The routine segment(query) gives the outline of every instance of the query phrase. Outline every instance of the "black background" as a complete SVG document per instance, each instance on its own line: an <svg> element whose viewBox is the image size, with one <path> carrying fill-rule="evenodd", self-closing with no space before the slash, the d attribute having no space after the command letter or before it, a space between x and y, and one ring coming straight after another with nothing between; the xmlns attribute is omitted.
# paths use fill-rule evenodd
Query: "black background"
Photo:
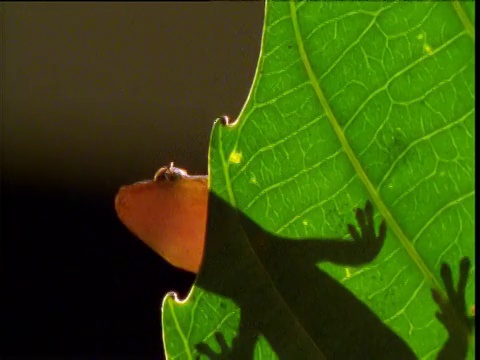
<svg viewBox="0 0 480 360"><path fill-rule="evenodd" d="M140 242L117 220L113 206L114 195L119 186L152 177L157 168L173 160L193 174L206 173L209 135L214 118L226 114L236 118L243 106L253 79L260 45L264 6L261 2L161 3L11 3L1 4L2 27L1 170L1 358L47 358L132 359L159 358L163 356L160 323L160 304L166 291L175 290L185 295L194 279L193 275L174 269Z"/></svg>

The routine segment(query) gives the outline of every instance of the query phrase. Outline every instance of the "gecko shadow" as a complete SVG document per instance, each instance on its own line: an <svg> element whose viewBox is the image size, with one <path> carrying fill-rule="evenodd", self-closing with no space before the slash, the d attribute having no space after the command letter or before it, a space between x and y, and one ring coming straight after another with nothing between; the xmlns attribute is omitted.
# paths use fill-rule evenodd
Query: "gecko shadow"
<svg viewBox="0 0 480 360"><path fill-rule="evenodd" d="M315 265L320 262L326 261L347 266L361 266L373 261L383 247L386 231L385 222L381 224L378 236L376 236L372 205L367 203L365 210L357 209L356 214L360 234L352 224L347 227L353 239L287 239L270 234L212 193L209 200L210 218L207 232L209 236L205 253L206 261L197 279L196 286L233 300L240 309L240 324L231 348L227 346L223 335L217 331L215 337L221 348L221 353L217 354L205 343L196 344L198 358L203 355L210 359L253 359L255 346L260 334L264 337L280 359L300 358L305 359L417 359L408 345L386 325L360 300L336 280ZM450 298L457 294L453 286L450 269L445 264L442 268L442 274L450 301L444 302L438 293L433 293L434 300L438 303L442 312L436 315L449 331L449 338L437 357L448 359L464 359L468 349L468 332L462 330L471 329L465 314L464 292L469 266L468 260L462 260L458 299ZM458 317L466 321L459 326Z"/></svg>

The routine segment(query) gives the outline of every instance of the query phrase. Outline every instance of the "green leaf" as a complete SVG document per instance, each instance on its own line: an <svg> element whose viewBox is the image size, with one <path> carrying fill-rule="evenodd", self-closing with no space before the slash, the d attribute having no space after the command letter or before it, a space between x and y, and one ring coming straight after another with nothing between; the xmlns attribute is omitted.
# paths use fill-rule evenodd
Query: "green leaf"
<svg viewBox="0 0 480 360"><path fill-rule="evenodd" d="M432 300L431 287L446 296L440 270L442 262L449 264L456 284L461 257L468 256L472 262L465 297L468 310L474 301L474 2L267 2L262 48L255 80L248 99L236 125L226 126L217 121L212 132L210 148L210 197L206 252L202 268L188 300L179 303L171 293L163 302L163 324L166 353L169 359L192 359L204 353L227 353L232 346L239 358L332 358L344 351L360 356L364 350L383 359L386 353L409 359L412 350L419 359L435 358L447 339L447 330L435 316L439 306ZM334 250L338 244L353 244L346 225L356 225L354 208L363 208L367 198L374 204L376 227L384 217L388 226L385 243L373 261L348 265L354 257L363 253Z"/></svg>

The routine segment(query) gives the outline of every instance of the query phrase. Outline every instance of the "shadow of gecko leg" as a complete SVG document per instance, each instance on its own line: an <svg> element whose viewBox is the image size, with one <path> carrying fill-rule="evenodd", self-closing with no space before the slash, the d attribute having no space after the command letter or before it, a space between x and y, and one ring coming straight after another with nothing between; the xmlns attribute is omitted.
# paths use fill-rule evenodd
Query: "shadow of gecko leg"
<svg viewBox="0 0 480 360"><path fill-rule="evenodd" d="M375 232L372 205L367 203L365 210L357 209L356 216L361 234L351 225L347 226L353 239L290 239L279 237L265 231L244 215L238 212L213 194L210 194L210 221L208 227L209 236L206 247L205 263L195 285L235 301L241 312L240 327L228 354L215 355L201 343L197 348L198 352L212 359L252 359L256 340L261 333L280 359L296 358L309 359L325 358L330 359L416 359L415 355L406 343L377 317L367 306L336 280L316 266L320 262L331 262L347 266L359 266L371 262L381 250L385 236L385 226L381 225L378 237Z"/></svg>

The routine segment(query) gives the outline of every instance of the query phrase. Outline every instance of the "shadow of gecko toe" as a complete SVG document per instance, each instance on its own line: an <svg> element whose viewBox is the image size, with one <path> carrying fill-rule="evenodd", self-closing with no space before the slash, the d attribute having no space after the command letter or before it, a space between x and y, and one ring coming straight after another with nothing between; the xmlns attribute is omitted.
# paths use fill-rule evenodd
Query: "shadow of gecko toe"
<svg viewBox="0 0 480 360"><path fill-rule="evenodd" d="M276 236L265 231L244 215L239 213L214 194L210 194L209 210L215 207L208 226L209 238L205 256L209 258L197 279L196 286L232 299L241 310L240 326L230 348L221 333L216 333L215 337L221 348L221 353L217 354L205 343L196 344L199 359L201 354L210 359L252 359L258 336L262 334L280 359L298 358L307 359L417 359L408 345L386 325L362 302L336 280L316 266L319 262L326 261L347 266L359 266L371 262L381 250L385 238L386 228L383 221L376 236L372 205L368 202L364 210L357 208L356 217L360 233L351 224L347 227L353 239L287 239ZM436 292L434 298L442 310L440 317L450 334L449 326L452 300L444 302ZM461 336L454 339L447 354L465 354L468 345ZM466 274L459 284L459 296L464 294L466 279ZM465 304L464 299L462 304L453 307L459 311ZM449 278L441 275L447 285ZM221 280L216 274L222 272ZM285 343L285 337L291 341Z"/></svg>

